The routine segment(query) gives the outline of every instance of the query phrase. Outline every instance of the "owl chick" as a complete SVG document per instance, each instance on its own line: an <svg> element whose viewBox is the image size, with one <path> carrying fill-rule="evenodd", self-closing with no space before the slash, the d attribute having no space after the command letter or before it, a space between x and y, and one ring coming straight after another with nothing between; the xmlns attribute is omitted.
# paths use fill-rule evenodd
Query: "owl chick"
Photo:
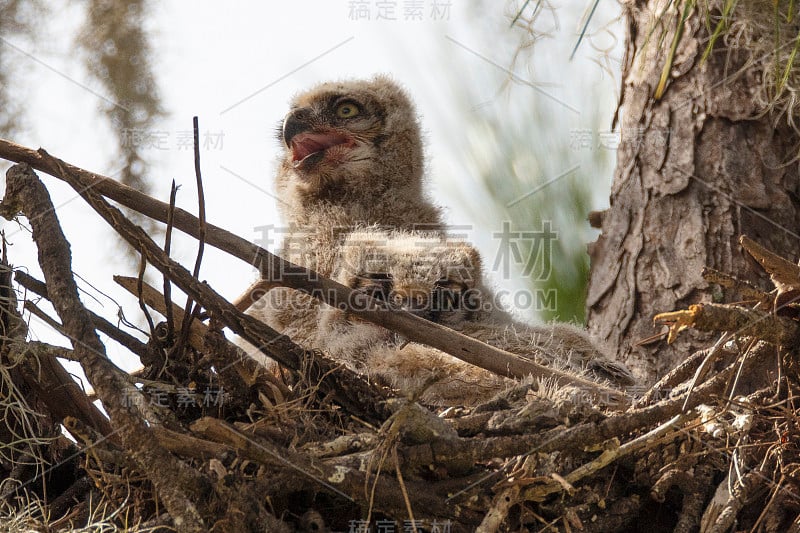
<svg viewBox="0 0 800 533"><path fill-rule="evenodd" d="M479 297L481 293L480 264L480 255L473 247L458 241L448 240L435 232L386 231L379 229L365 229L349 234L340 248L337 258L336 278L344 284L381 300L391 309L403 309L432 321L456 327L465 321L472 320L481 312Z"/></svg>
<svg viewBox="0 0 800 533"><path fill-rule="evenodd" d="M511 386L511 381L469 364L438 350L414 343L408 344L391 331L359 319L349 309L364 308L369 296L379 301L386 310L402 309L438 323L458 327L485 313L480 307L481 282L480 256L474 248L466 244L443 239L439 233L398 231L366 230L349 234L341 247L334 279L357 290L353 300L343 309L323 306L317 343L332 357L353 369L401 390L421 393L421 399L429 404L468 405L487 400L499 391Z"/></svg>
<svg viewBox="0 0 800 533"><path fill-rule="evenodd" d="M441 211L426 199L424 192L424 162L420 128L413 103L402 88L385 75L370 79L323 83L295 97L279 131L279 137L284 149L280 159L276 182L282 215L288 226L281 255L292 262L311 269L324 276L331 276L338 251L344 237L356 228L376 225L393 229L423 228L432 231L442 231ZM319 304L313 298L288 288L277 287L262 298L250 313L309 349L308 341L315 337Z"/></svg>
<svg viewBox="0 0 800 533"><path fill-rule="evenodd" d="M441 323L454 325L471 319L480 312L477 301L480 279L473 276L480 258L476 250L470 246L446 241L438 233L397 231L391 232L375 229L366 229L350 233L340 247L334 279L356 290L353 299L340 309L324 305L320 318L320 330L317 338L318 344L324 342L326 350L363 371L364 348L369 348L376 338L387 342L394 338L394 334L385 329L362 320L352 313L353 309L365 309L369 296L376 299L386 311L402 309L427 319ZM364 340L354 340L364 335L370 332Z"/></svg>
<svg viewBox="0 0 800 533"><path fill-rule="evenodd" d="M413 104L401 87L386 76L377 76L371 79L323 83L299 95L293 101L279 134L284 148L277 175L276 188L281 201L280 208L290 230L284 248L286 258L329 277L332 273L333 261L342 235L356 228L376 225L394 229L425 229L440 228L442 223L440 210L429 202L424 194L424 158L419 125Z"/></svg>
<svg viewBox="0 0 800 533"><path fill-rule="evenodd" d="M528 357L538 363L620 384L631 384L631 373L621 365L607 358L600 347L581 329L569 324L526 325L516 321L493 300L492 292L483 285L480 255L471 245L414 232L364 231L350 235L343 245L336 276L338 281L385 302L387 308L401 308L507 351ZM509 381L430 347L413 343L407 345L383 328L363 322L342 309L327 308L323 313L317 344L354 369L377 377L398 389L412 391L428 387L422 399L429 402L469 404L484 400L509 385Z"/></svg>

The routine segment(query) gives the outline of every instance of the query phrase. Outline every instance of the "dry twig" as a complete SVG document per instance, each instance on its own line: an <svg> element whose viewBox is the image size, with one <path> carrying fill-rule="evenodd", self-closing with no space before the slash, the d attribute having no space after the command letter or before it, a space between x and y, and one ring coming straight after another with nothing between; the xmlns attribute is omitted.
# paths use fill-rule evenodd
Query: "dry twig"
<svg viewBox="0 0 800 533"><path fill-rule="evenodd" d="M33 228L33 237L39 251L40 264L49 288L49 294L85 372L109 412L116 430L136 463L149 477L176 523L188 532L203 532L205 527L193 501L197 501L202 491L200 477L161 448L153 445L147 423L139 410L132 405L130 399L140 395L108 360L103 346L96 334L90 316L79 300L77 286L72 276L70 249L62 232L48 193L28 165L16 165L7 171L6 192L2 204L2 215L10 219L23 211Z"/></svg>

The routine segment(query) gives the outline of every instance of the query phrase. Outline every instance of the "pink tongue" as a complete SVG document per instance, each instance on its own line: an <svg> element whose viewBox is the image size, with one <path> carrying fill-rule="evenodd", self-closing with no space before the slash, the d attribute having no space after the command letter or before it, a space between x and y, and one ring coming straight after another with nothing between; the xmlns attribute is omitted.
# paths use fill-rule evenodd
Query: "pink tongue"
<svg viewBox="0 0 800 533"><path fill-rule="evenodd" d="M346 142L346 138L340 135L332 134L308 133L301 133L294 137L291 142L293 155L292 158L294 162L301 161L311 154L322 151L333 146Z"/></svg>

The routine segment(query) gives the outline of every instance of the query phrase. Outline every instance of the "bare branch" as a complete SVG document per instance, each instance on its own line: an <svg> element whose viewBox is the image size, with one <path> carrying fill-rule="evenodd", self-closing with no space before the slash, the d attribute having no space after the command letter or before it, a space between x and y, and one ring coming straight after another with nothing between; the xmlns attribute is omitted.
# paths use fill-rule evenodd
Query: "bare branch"
<svg viewBox="0 0 800 533"><path fill-rule="evenodd" d="M181 463L162 448L153 444L148 425L130 400L140 394L108 360L104 347L95 331L89 314L80 301L77 286L72 276L70 248L61 230L54 208L47 191L28 165L14 165L7 173L7 187L1 210L3 216L10 219L22 211L30 222L39 255L39 260L53 304L85 372L111 416L112 422L135 461L151 480L174 520L186 531L200 533L206 529L193 501L198 501L201 493L199 475Z"/></svg>
<svg viewBox="0 0 800 533"><path fill-rule="evenodd" d="M564 383L572 383L603 398L610 398L619 401L625 396L619 391L559 370L542 366L522 356L501 350L405 311L386 311L374 301L364 309L360 306L349 306L355 300L354 291L314 272L286 261L251 243L214 225L206 223L206 243L222 250L250 264L259 265L264 278L301 291L332 305L353 307L352 312L365 320L398 332L411 341L434 347L467 362L503 376L522 379L528 376L552 378ZM0 157L17 162L24 162L55 177L69 182L82 194L101 194L123 205L163 222L167 220L169 209L168 205L105 177L73 166L47 154L44 150L35 151L0 138ZM175 227L196 238L201 238L199 219L178 207L173 214Z"/></svg>

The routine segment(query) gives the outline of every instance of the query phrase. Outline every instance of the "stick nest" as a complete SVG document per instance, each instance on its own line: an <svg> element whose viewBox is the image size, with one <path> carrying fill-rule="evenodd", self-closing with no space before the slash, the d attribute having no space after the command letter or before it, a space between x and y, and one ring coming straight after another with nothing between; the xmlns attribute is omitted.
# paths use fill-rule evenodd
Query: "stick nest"
<svg viewBox="0 0 800 533"><path fill-rule="evenodd" d="M743 298L739 304L705 304L655 317L675 336L688 327L721 332L715 345L692 355L651 388L627 391L612 402L557 377L519 380L517 385L478 407L432 408L378 386L328 360L323 351L306 352L243 313L176 262L103 198L139 206L142 212L211 239L213 226L152 199L134 198L130 190L37 151L0 141L0 156L21 163L8 171L6 196L0 208L6 218L25 214L32 228L44 281L10 267L5 252L0 277L3 336L0 351L0 399L5 415L0 425L0 531L367 531L554 531L638 531L644 522L654 531L727 531L734 527L756 531L785 531L800 524L797 472L800 468L800 426L794 394L800 370L797 362L799 267L743 238L744 246L770 274L776 289L768 294L723 273L707 271L706 278ZM163 275L165 288L175 285L191 298L188 305L176 305L169 289L149 287L140 276L118 277L119 285L137 296L150 325L148 338L137 337L82 307L70 267L69 249L47 194L33 168L65 180ZM141 371L126 375L108 361L97 331L125 346L142 364ZM37 314L70 340L71 349L30 340L25 314ZM224 337L225 325L278 361L278 371L266 372ZM64 358L80 361L97 396L87 396L57 361ZM49 300L59 318L48 316L36 302ZM242 240L228 234L219 247Z"/></svg>

